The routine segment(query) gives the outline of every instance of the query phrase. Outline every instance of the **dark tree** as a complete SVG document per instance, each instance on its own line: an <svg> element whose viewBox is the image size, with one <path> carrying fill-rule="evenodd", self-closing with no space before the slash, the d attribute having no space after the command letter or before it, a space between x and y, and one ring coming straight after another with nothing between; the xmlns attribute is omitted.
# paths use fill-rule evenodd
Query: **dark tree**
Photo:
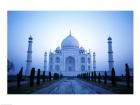
<svg viewBox="0 0 140 105"><path fill-rule="evenodd" d="M86 80L88 80L88 73L86 73Z"/></svg>
<svg viewBox="0 0 140 105"><path fill-rule="evenodd" d="M83 78L85 81L86 77L86 73L83 73Z"/></svg>
<svg viewBox="0 0 140 105"><path fill-rule="evenodd" d="M99 71L98 78L98 83L101 83L101 76Z"/></svg>
<svg viewBox="0 0 140 105"><path fill-rule="evenodd" d="M125 64L126 77L126 84L128 89L130 89L130 70L128 64Z"/></svg>
<svg viewBox="0 0 140 105"><path fill-rule="evenodd" d="M43 84L45 81L45 77L46 79L45 75L45 71L43 71Z"/></svg>
<svg viewBox="0 0 140 105"><path fill-rule="evenodd" d="M104 79L104 84L107 84L107 72L105 70Z"/></svg>
<svg viewBox="0 0 140 105"><path fill-rule="evenodd" d="M23 68L22 66L18 74L17 75L17 86L19 89L20 85L21 81L22 81L23 73Z"/></svg>
<svg viewBox="0 0 140 105"><path fill-rule="evenodd" d="M58 80L59 78L59 74L58 73L54 73L54 77L53 75L54 80Z"/></svg>
<svg viewBox="0 0 140 105"><path fill-rule="evenodd" d="M52 75L51 77L51 72L49 72L49 79L51 82Z"/></svg>
<svg viewBox="0 0 140 105"><path fill-rule="evenodd" d="M116 81L115 70L116 69L112 68L112 75L111 76L112 86L116 86Z"/></svg>
<svg viewBox="0 0 140 105"><path fill-rule="evenodd" d="M88 74L88 80L90 80L91 79L90 72Z"/></svg>
<svg viewBox="0 0 140 105"><path fill-rule="evenodd" d="M96 83L96 77L97 79L96 72L96 71L94 71L94 80Z"/></svg>
<svg viewBox="0 0 140 105"><path fill-rule="evenodd" d="M93 82L94 78L94 73L92 71L91 75L91 79Z"/></svg>
<svg viewBox="0 0 140 105"><path fill-rule="evenodd" d="M35 72L35 68L32 68L30 74L30 86L31 88L34 84Z"/></svg>
<svg viewBox="0 0 140 105"><path fill-rule="evenodd" d="M124 79L124 75L122 73L121 78L122 82Z"/></svg>
<svg viewBox="0 0 140 105"><path fill-rule="evenodd" d="M37 74L37 85L41 84L40 83L40 69L38 69Z"/></svg>

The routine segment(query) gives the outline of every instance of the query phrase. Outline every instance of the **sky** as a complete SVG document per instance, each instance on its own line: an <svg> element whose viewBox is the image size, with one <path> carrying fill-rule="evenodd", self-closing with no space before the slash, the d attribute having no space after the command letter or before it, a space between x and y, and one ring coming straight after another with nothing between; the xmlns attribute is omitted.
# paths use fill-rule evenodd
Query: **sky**
<svg viewBox="0 0 140 105"><path fill-rule="evenodd" d="M26 70L27 51L28 47L28 39L30 35L33 37L33 55L32 53L33 60L32 64L35 68L39 68L43 70L44 53L46 50L49 56L50 49L53 52L59 45L61 48L61 43L65 37L69 35L70 29L72 34L79 42L80 46L84 47L87 51L91 50L91 53L96 52L96 70L108 70L108 45L107 40L109 36L112 37L113 54L114 62L114 66L117 74L122 74L125 70L125 63L128 63L129 67L133 68L133 11L8 11L7 15L8 17L8 59L14 63L15 67L15 71L19 71L20 67L23 66Z"/></svg>

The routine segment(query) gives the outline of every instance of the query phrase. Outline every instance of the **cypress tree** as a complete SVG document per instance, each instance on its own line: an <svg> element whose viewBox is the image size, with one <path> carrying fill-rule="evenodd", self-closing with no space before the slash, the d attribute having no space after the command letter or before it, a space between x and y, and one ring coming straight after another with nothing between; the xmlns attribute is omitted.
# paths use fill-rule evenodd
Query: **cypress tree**
<svg viewBox="0 0 140 105"><path fill-rule="evenodd" d="M23 74L23 68L22 66L19 72L16 77L17 77L17 87L19 88L21 84L20 84L22 80Z"/></svg>
<svg viewBox="0 0 140 105"><path fill-rule="evenodd" d="M91 78L92 82L94 78L94 73L92 71Z"/></svg>
<svg viewBox="0 0 140 105"><path fill-rule="evenodd" d="M90 82L91 78L91 73L89 71L89 77L88 79Z"/></svg>
<svg viewBox="0 0 140 105"><path fill-rule="evenodd" d="M86 74L86 80L88 80L88 71Z"/></svg>
<svg viewBox="0 0 140 105"><path fill-rule="evenodd" d="M126 84L128 89L130 89L130 70L128 64L125 64L126 77Z"/></svg>
<svg viewBox="0 0 140 105"><path fill-rule="evenodd" d="M115 70L116 69L112 68L112 73L111 78L112 82L112 86L116 86L116 81Z"/></svg>
<svg viewBox="0 0 140 105"><path fill-rule="evenodd" d="M51 82L52 75L51 77L51 72L49 72L49 79Z"/></svg>
<svg viewBox="0 0 140 105"><path fill-rule="evenodd" d="M37 85L41 84L40 83L40 69L38 69L37 74Z"/></svg>
<svg viewBox="0 0 140 105"><path fill-rule="evenodd" d="M104 84L107 84L107 72L105 70L104 79Z"/></svg>
<svg viewBox="0 0 140 105"><path fill-rule="evenodd" d="M98 78L98 83L101 83L101 76L99 71Z"/></svg>
<svg viewBox="0 0 140 105"><path fill-rule="evenodd" d="M124 75L122 73L121 78L122 82L124 79Z"/></svg>
<svg viewBox="0 0 140 105"><path fill-rule="evenodd" d="M94 80L96 83L96 77L97 79L96 75L96 71L94 71Z"/></svg>
<svg viewBox="0 0 140 105"><path fill-rule="evenodd" d="M31 88L34 84L35 71L35 68L32 68L30 74L30 86Z"/></svg>
<svg viewBox="0 0 140 105"><path fill-rule="evenodd" d="M43 84L45 81L45 71L43 71Z"/></svg>

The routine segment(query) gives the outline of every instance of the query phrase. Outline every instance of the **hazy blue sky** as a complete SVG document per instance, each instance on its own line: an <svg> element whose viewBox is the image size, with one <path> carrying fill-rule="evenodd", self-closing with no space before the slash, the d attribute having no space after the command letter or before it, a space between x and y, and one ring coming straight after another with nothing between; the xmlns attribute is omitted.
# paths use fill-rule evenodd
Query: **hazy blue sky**
<svg viewBox="0 0 140 105"><path fill-rule="evenodd" d="M61 46L62 40L68 35L70 30L73 36L79 41L80 45L84 47L86 50L90 50L92 52L96 52L96 56L97 70L108 70L108 48L107 39L110 35L113 41L114 63L117 73L121 73L124 72L124 63L128 63L130 67L133 67L133 11L68 11L33 11L9 11L8 14L8 59L14 63L16 67L15 69L18 70L22 66L26 67L27 52L28 44L28 38L31 34L33 38L33 66L37 68L43 69L44 52L47 51L49 54L50 48L52 52L57 46Z"/></svg>

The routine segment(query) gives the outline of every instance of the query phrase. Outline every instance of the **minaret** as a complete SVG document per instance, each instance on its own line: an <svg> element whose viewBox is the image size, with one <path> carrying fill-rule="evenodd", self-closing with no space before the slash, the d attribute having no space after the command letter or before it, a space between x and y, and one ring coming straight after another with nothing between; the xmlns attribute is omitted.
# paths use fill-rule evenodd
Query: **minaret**
<svg viewBox="0 0 140 105"><path fill-rule="evenodd" d="M28 46L27 57L27 61L26 68L25 75L28 76L30 75L30 71L32 67L32 46L33 40L32 36L30 36L28 42Z"/></svg>
<svg viewBox="0 0 140 105"><path fill-rule="evenodd" d="M114 66L113 56L112 43L112 38L110 36L108 39L108 58L109 68L109 72L111 72L111 71Z"/></svg>
<svg viewBox="0 0 140 105"><path fill-rule="evenodd" d="M44 71L48 70L47 69L47 52L45 52L44 55Z"/></svg>
<svg viewBox="0 0 140 105"><path fill-rule="evenodd" d="M95 57L96 55L94 51L93 54L93 70L96 71L96 59L95 61L96 58Z"/></svg>

